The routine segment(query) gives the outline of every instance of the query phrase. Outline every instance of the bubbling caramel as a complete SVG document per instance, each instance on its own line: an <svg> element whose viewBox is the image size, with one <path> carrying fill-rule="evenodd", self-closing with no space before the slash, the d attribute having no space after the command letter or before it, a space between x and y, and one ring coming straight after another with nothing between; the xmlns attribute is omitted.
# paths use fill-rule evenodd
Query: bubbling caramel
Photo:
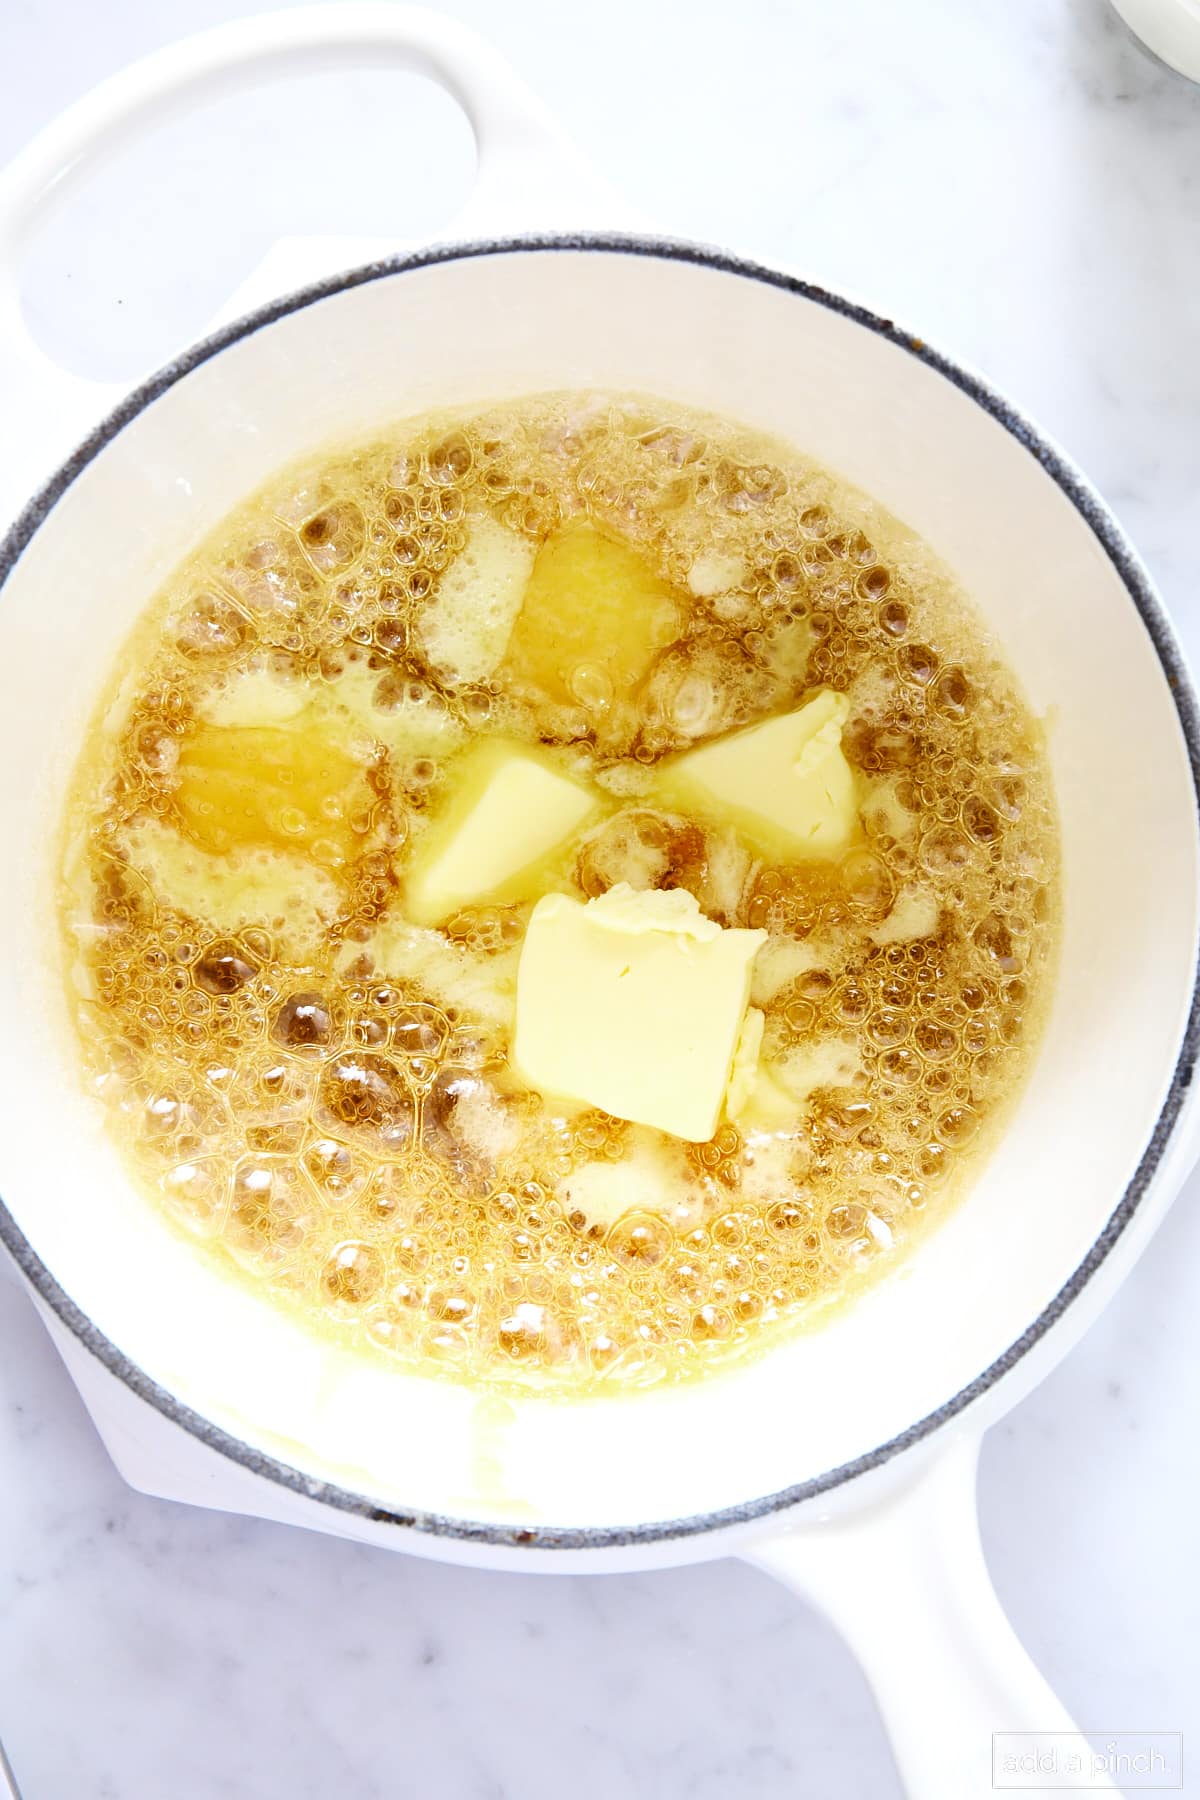
<svg viewBox="0 0 1200 1800"><path fill-rule="evenodd" d="M203 1249L326 1332L406 1366L481 1383L612 1390L680 1378L768 1345L893 1265L964 1189L1027 1073L1052 977L1058 913L1058 838L1041 734L985 628L931 554L889 516L790 449L655 399L550 394L471 416L428 418L280 477L213 534L147 613L83 752L68 820L63 936L85 1067L135 1177ZM509 1061L517 958L533 901L552 890L591 900L616 886L687 889L719 925L765 930L750 997L762 1016L759 1078L746 1102L699 1145L528 1090ZM842 747L856 775L854 840L836 855L792 861L655 791L663 760L797 706L822 687L849 698ZM486 735L526 744L596 793L599 812L512 891L420 928L404 913L405 871L425 832L443 816L463 748Z"/></svg>

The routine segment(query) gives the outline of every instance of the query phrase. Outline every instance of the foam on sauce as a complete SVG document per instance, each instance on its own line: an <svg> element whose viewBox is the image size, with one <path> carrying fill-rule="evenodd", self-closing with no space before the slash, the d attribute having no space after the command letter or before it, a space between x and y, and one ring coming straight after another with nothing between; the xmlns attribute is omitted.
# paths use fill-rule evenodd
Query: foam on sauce
<svg viewBox="0 0 1200 1800"><path fill-rule="evenodd" d="M968 1184L1028 1070L1050 985L1058 921L1058 835L1040 731L982 623L929 552L881 510L790 449L659 400L553 394L466 416L428 418L278 477L183 566L143 620L83 753L67 821L62 910L65 959L86 1069L134 1175L202 1249L329 1333L411 1367L483 1383L600 1390L680 1378L770 1344L892 1267ZM593 899L616 886L687 889L718 925L763 930L726 1117L701 1145L528 1090L509 1063L521 942L533 903L547 891ZM456 758L483 734L523 743L596 793L599 811L529 872L525 889L421 928L404 916L405 869L454 789ZM848 696L842 748L854 771L858 819L845 852L802 861L658 787L663 761L797 707L822 688Z"/></svg>

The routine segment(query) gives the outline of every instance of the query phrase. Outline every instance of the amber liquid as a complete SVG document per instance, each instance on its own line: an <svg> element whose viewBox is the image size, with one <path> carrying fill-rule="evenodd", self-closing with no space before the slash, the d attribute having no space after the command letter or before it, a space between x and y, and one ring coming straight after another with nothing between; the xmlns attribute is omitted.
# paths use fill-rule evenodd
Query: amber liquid
<svg viewBox="0 0 1200 1800"><path fill-rule="evenodd" d="M984 626L928 551L882 511L785 447L655 400L562 395L398 426L390 437L282 476L225 523L147 611L81 758L69 821L62 921L85 1066L138 1181L206 1250L324 1331L404 1364L482 1383L532 1382L554 1391L640 1386L716 1367L816 1318L897 1262L964 1189L1027 1074L1051 980L1057 926L1058 840L1041 732ZM727 1120L699 1146L528 1090L508 1062L515 970L533 891L418 929L404 917L404 868L454 785L455 757L486 732L536 745L607 798L607 814L538 873L537 884L591 898L613 884L686 887L721 925L765 928L752 997L765 1014L763 1058L793 1109L768 1129ZM696 820L655 803L655 770L676 752L790 708L824 685L851 698L844 747L860 778L859 836L837 861L772 859L719 819ZM493 567L472 602L470 559L499 544L511 570L585 525L604 538L607 573L582 611L553 581L582 582L576 551L540 562L541 599L498 632ZM620 1205L596 1206L598 1163L624 1171Z"/></svg>

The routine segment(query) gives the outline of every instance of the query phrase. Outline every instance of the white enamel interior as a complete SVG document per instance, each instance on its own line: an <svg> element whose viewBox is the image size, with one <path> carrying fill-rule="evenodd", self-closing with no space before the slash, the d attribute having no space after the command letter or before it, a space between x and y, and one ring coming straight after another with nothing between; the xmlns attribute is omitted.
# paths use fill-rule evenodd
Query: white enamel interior
<svg viewBox="0 0 1200 1800"><path fill-rule="evenodd" d="M307 306L231 345L168 389L118 434L50 512L2 593L5 656L0 672L0 807L6 854L0 996L11 1048L0 1096L0 1192L33 1247L84 1313L133 1361L192 1408L256 1446L391 1503L476 1518L601 1527L695 1514L782 1489L884 1443L962 1389L1015 1341L1063 1285L1099 1235L1146 1147L1178 1054L1192 980L1198 884L1194 803L1180 728L1156 654L1122 583L1078 512L1015 439L950 382L878 335L814 302L738 275L658 256L524 251L451 262L387 277ZM1012 1126L971 1197L904 1270L834 1324L709 1383L622 1402L498 1407L452 1385L413 1379L330 1352L258 1300L210 1272L131 1189L78 1084L53 934L53 844L59 807L86 720L132 622L174 563L271 470L308 450L428 408L564 386L644 389L729 414L790 439L883 501L943 554L996 627L1036 709L1054 708L1050 739L1062 819L1066 882L1065 952L1053 1015L1036 1074Z"/></svg>

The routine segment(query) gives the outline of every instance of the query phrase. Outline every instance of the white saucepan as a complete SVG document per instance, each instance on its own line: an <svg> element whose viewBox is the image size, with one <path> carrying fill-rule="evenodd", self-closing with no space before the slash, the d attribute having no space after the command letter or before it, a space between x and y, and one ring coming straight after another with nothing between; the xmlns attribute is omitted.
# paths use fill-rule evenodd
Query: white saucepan
<svg viewBox="0 0 1200 1800"><path fill-rule="evenodd" d="M1070 1722L1017 1643L988 1584L974 1518L974 1468L980 1433L1065 1354L1131 1266L1196 1157L1200 1119L1190 1088L1197 1018L1197 719L1179 648L1142 567L1102 502L1063 456L980 380L889 321L794 277L662 238L494 234L618 222L545 113L487 47L444 19L402 7L343 4L242 22L149 58L72 109L0 177L0 503L14 522L0 550L0 823L7 860L0 892L0 1011L9 1045L0 1097L0 1233L27 1280L122 1472L146 1491L295 1522L421 1555L495 1567L574 1571L646 1568L735 1553L771 1570L823 1606L853 1642L877 1691L906 1781L918 1800L960 1800L992 1791L992 1732L1070 1730ZM1005 1138L967 1201L899 1273L828 1326L710 1382L603 1403L484 1402L469 1390L353 1362L211 1271L133 1191L79 1084L54 932L55 827L81 732L133 620L177 561L272 470L306 452L426 409L565 386L652 391L788 437L907 520L954 568L993 624L1037 711L1048 713L1065 860L1065 931L1056 1000L1034 1074ZM456 242L327 277L228 324L120 402L46 364L24 333L13 282L24 233L44 203L90 156L190 94L274 70L378 62L433 74L464 104L480 144L477 190ZM282 286L313 274L283 257L272 276Z"/></svg>

